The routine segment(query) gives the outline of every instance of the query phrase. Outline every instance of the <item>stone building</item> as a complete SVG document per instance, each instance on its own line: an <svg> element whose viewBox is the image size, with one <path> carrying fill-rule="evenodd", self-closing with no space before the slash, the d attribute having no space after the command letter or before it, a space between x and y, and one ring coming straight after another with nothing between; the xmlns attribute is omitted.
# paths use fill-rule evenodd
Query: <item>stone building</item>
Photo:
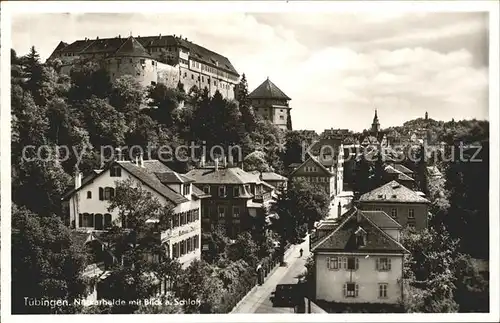
<svg viewBox="0 0 500 323"><path fill-rule="evenodd" d="M248 95L255 113L270 121L281 129L286 130L291 130L291 118L289 102L291 99L273 83L268 78Z"/></svg>
<svg viewBox="0 0 500 323"><path fill-rule="evenodd" d="M139 81L143 86L147 86L158 83L163 83L170 87L177 87L180 82L187 93L194 86L200 89L207 88L212 96L217 90L227 99L235 99L235 87L239 81L239 74L228 59L221 55L176 35L165 36L159 35L157 36L120 38L121 36L104 39L90 39L78 40L70 44L61 41L50 56L48 60L60 60L62 73L69 73L74 65L92 61L98 62L109 72L112 79L118 78L124 75L131 75Z"/></svg>

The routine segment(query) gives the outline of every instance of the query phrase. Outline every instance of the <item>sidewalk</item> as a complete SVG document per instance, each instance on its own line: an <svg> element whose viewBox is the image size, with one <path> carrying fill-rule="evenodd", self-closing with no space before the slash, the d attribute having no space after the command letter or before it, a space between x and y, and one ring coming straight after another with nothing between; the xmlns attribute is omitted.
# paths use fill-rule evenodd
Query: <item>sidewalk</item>
<svg viewBox="0 0 500 323"><path fill-rule="evenodd" d="M308 235L302 244L291 246L288 252L285 256L286 267L279 267L265 280L264 284L260 286L258 285L248 294L241 301L230 313L254 313L260 307L269 303L269 299L272 293L280 282L287 274L290 271L294 269L298 266L302 267L309 254L309 237ZM293 313L293 309L285 308L272 308L273 312ZM300 248L304 249L304 254L302 258L298 257ZM271 310L268 305L265 306L270 310Z"/></svg>

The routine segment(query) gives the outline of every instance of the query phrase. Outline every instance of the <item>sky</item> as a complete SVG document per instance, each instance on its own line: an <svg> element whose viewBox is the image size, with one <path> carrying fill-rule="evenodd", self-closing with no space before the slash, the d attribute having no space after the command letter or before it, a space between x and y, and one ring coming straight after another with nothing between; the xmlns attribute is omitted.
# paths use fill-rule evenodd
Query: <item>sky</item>
<svg viewBox="0 0 500 323"><path fill-rule="evenodd" d="M291 98L293 128L321 131L331 128L346 128L357 131L369 128L376 108L382 128L400 125L406 121L423 116L427 110L429 117L437 120L488 119L488 14L479 12L438 12L336 13L295 12L251 13L238 12L226 13L176 13L152 14L131 13L115 14L17 14L12 16L12 46L19 55L24 55L33 44L45 60L60 41L70 42L87 37L145 36L175 34L228 57L238 72L246 74L250 92L268 78Z"/></svg>

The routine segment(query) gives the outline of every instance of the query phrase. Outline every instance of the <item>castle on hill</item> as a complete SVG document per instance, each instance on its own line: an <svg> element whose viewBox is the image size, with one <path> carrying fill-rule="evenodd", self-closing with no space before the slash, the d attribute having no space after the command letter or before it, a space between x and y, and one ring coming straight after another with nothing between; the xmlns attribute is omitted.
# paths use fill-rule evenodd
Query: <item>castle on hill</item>
<svg viewBox="0 0 500 323"><path fill-rule="evenodd" d="M125 75L132 75L143 87L162 83L170 87L176 87L180 84L186 92L196 85L199 89L207 88L212 96L218 90L225 99L235 99L235 88L239 81L239 74L228 59L224 56L205 48L179 36L174 35L160 36L136 37L130 36L124 39L120 36L113 38L77 40L70 44L61 41L47 60L61 60L61 73L69 74L75 64L83 64L90 61L98 62L107 70L112 80Z"/></svg>

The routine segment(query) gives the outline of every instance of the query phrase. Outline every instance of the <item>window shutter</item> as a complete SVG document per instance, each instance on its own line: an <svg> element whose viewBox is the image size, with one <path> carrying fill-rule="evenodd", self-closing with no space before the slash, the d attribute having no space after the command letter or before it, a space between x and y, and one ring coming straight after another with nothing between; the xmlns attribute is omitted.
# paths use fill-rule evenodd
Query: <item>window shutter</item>
<svg viewBox="0 0 500 323"><path fill-rule="evenodd" d="M387 258L387 268L390 272L391 268L391 258Z"/></svg>
<svg viewBox="0 0 500 323"><path fill-rule="evenodd" d="M99 187L99 200L104 200L104 189L101 187Z"/></svg>
<svg viewBox="0 0 500 323"><path fill-rule="evenodd" d="M79 216L78 220L79 219L78 225L75 227L82 227L83 225L82 226L83 222L83 216L80 212Z"/></svg>
<svg viewBox="0 0 500 323"><path fill-rule="evenodd" d="M359 286L357 283L355 286L355 297L358 297L359 290Z"/></svg>
<svg viewBox="0 0 500 323"><path fill-rule="evenodd" d="M355 258L355 269L358 270L359 268L359 259L357 258Z"/></svg>
<svg viewBox="0 0 500 323"><path fill-rule="evenodd" d="M342 259L343 269L347 269L347 257L342 257Z"/></svg>
<svg viewBox="0 0 500 323"><path fill-rule="evenodd" d="M379 258L376 258L376 269L378 272L379 268Z"/></svg>
<svg viewBox="0 0 500 323"><path fill-rule="evenodd" d="M343 293L345 298L347 295L347 284L344 284L343 289Z"/></svg>
<svg viewBox="0 0 500 323"><path fill-rule="evenodd" d="M329 257L327 257L326 260L327 268L331 270L331 267L330 262L331 258Z"/></svg>

